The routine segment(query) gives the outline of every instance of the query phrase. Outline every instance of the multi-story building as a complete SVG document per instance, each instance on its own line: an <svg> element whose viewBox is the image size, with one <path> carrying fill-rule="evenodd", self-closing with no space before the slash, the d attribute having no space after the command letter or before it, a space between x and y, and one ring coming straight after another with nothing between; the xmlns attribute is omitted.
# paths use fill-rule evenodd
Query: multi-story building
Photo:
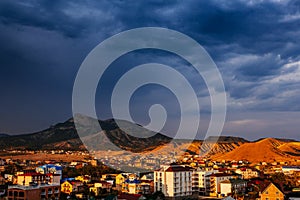
<svg viewBox="0 0 300 200"><path fill-rule="evenodd" d="M8 186L8 194L7 199L10 200L41 200L52 199L59 200L60 198L60 185L58 184L42 184L40 185L32 185L28 186L20 185L14 185Z"/></svg>
<svg viewBox="0 0 300 200"><path fill-rule="evenodd" d="M249 179L259 177L259 171L255 169L244 167L243 168L239 168L235 170L236 173L242 175L242 178L245 179Z"/></svg>
<svg viewBox="0 0 300 200"><path fill-rule="evenodd" d="M61 192L68 194L79 192L83 190L83 184L82 182L77 180L72 181L68 181L68 180L64 182L61 185Z"/></svg>
<svg viewBox="0 0 300 200"><path fill-rule="evenodd" d="M206 181L205 177L213 173L217 173L219 171L215 170L207 170L198 168L198 169L193 172L192 177L192 188L194 193L201 195L207 195L206 186Z"/></svg>
<svg viewBox="0 0 300 200"><path fill-rule="evenodd" d="M122 190L123 183L124 183L128 176L128 174L124 173L120 173L122 174L118 174L115 179L116 187L117 190L120 191Z"/></svg>
<svg viewBox="0 0 300 200"><path fill-rule="evenodd" d="M292 174L295 172L299 172L300 171L300 167L298 166L282 166L282 172L285 174L289 174L287 175Z"/></svg>
<svg viewBox="0 0 300 200"><path fill-rule="evenodd" d="M231 174L225 173L213 173L208 175L205 178L206 184L206 192L211 196L215 196L215 197L221 194L220 188L220 184L222 181L236 178L237 177Z"/></svg>
<svg viewBox="0 0 300 200"><path fill-rule="evenodd" d="M38 173L45 174L59 174L60 176L60 180L62 177L62 167L60 165L46 164L47 165L40 166L36 168L36 172Z"/></svg>
<svg viewBox="0 0 300 200"><path fill-rule="evenodd" d="M140 179L141 183L141 194L152 194L154 191L154 173L151 173L143 175Z"/></svg>
<svg viewBox="0 0 300 200"><path fill-rule="evenodd" d="M136 174L129 174L127 179L126 179L122 185L122 192L124 193L133 194L137 194L141 192L141 186L140 188L141 182L138 178Z"/></svg>
<svg viewBox="0 0 300 200"><path fill-rule="evenodd" d="M246 181L242 179L228 179L230 180L225 180L220 183L220 190L221 196L226 196L230 195L234 196L243 195L245 194L247 185L247 181Z"/></svg>
<svg viewBox="0 0 300 200"><path fill-rule="evenodd" d="M96 196L100 195L101 191L102 193L104 189L105 192L111 192L112 186L113 185L105 181L100 181L95 183L94 182L94 186L89 188L89 191L94 193Z"/></svg>
<svg viewBox="0 0 300 200"><path fill-rule="evenodd" d="M34 172L28 173L21 172L17 174L17 184L19 185L28 186L32 184L52 184L54 183L59 184L60 182L60 174L54 174L50 173L46 174L36 173Z"/></svg>
<svg viewBox="0 0 300 200"><path fill-rule="evenodd" d="M192 196L192 168L185 166L184 166L173 164L170 165L162 166L162 168L154 171L154 191L159 191L163 192L166 198L171 199L181 199Z"/></svg>

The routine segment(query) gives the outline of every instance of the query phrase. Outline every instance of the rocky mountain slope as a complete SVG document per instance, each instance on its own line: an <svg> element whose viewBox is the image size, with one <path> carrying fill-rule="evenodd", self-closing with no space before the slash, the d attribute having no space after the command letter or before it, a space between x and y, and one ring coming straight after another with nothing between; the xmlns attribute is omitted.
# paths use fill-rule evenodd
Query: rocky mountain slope
<svg viewBox="0 0 300 200"><path fill-rule="evenodd" d="M239 137L222 136L217 138L213 137L208 138L205 142L198 140L193 141L185 140L175 140L159 133L152 133L153 136L146 138L140 138L130 135L132 131L148 134L152 132L140 126L132 126L132 123L124 121L126 131L120 129L114 119L102 121L95 120L91 122L90 118L83 118L77 129L79 128L81 132L81 141L79 138L74 123L74 119L72 118L63 123L59 123L45 130L35 133L12 136L5 134L1 134L0 141L0 149L20 149L43 150L47 149L80 150L87 150L85 145L89 145L89 150L113 150L111 151L122 150L137 152L149 151L159 148L163 145L168 144L171 140L170 151L186 152L187 154L199 155L216 160L247 160L254 163L258 162L267 161L265 162L300 160L300 142L287 139L282 139L266 138L251 142ZM101 124L102 131L95 131L95 124Z"/></svg>
<svg viewBox="0 0 300 200"><path fill-rule="evenodd" d="M158 146L168 142L172 139L159 133L153 133L153 136L148 138L138 138L130 135L119 128L113 119L103 121L94 120L87 117L80 122L83 122L77 126L81 131L81 138L88 144L95 148L95 150L101 150L101 147L107 149L112 142L113 144L110 150L116 150L113 148L117 147L121 149L128 150L135 152L145 150L150 150ZM22 149L37 150L52 149L75 150L85 150L85 148L77 133L74 123L74 119L72 118L63 123L59 123L45 130L39 132L12 136L0 137L0 149ZM94 125L96 122L100 124L102 131L96 133ZM149 131L141 127L141 131L149 132ZM126 122L128 127L132 125L130 122Z"/></svg>

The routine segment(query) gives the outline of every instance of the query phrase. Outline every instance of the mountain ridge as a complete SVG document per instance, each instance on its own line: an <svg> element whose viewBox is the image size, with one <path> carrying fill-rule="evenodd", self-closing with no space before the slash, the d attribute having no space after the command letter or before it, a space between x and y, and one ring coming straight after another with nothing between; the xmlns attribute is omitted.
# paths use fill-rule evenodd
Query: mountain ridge
<svg viewBox="0 0 300 200"><path fill-rule="evenodd" d="M196 140L192 141L187 139L177 139L173 140L169 137L160 133L156 133L152 136L148 138L138 138L129 134L130 130L136 130L130 126L133 123L126 122L128 132L121 130L114 119L89 121L92 118L83 118L83 122L75 127L74 119L70 117L67 121L55 124L44 130L33 133L17 135L0 134L0 148L5 149L50 150L56 149L67 150L86 150L85 146L78 136L76 127L83 132L81 139L91 145L88 150L123 150L135 152L139 152L150 151L159 147L172 141L176 144L176 148L189 154L204 156L207 158L215 160L247 160L251 162L271 161L279 161L300 160L300 142L295 140L280 138L262 138L255 141L249 141L243 138L231 136L210 137L205 140ZM98 133L93 125L100 124L103 130ZM140 130L149 132L149 130L143 128L142 126L138 125Z"/></svg>

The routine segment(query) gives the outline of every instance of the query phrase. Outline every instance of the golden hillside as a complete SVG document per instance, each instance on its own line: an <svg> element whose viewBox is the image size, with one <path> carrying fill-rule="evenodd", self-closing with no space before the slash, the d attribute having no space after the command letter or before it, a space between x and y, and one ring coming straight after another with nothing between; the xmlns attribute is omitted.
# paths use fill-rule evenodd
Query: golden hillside
<svg viewBox="0 0 300 200"><path fill-rule="evenodd" d="M222 153L218 153L210 157L215 160L247 160L253 163L264 162L272 162L276 161L278 162L282 161L284 162L288 161L293 162L296 160L300 160L299 151L297 155L296 153L300 148L300 142L286 142L282 141L272 138L268 138L255 142L245 143L229 152L224 154Z"/></svg>

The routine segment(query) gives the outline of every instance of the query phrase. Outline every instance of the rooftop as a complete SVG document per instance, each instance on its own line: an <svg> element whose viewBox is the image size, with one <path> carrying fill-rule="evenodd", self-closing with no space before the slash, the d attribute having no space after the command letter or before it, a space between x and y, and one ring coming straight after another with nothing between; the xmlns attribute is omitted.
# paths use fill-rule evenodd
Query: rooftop
<svg viewBox="0 0 300 200"><path fill-rule="evenodd" d="M20 185L10 185L9 184L8 189L15 189L28 190L37 189L45 187L49 187L54 186L60 187L60 184L55 184L56 183L52 184L41 184L28 186Z"/></svg>

